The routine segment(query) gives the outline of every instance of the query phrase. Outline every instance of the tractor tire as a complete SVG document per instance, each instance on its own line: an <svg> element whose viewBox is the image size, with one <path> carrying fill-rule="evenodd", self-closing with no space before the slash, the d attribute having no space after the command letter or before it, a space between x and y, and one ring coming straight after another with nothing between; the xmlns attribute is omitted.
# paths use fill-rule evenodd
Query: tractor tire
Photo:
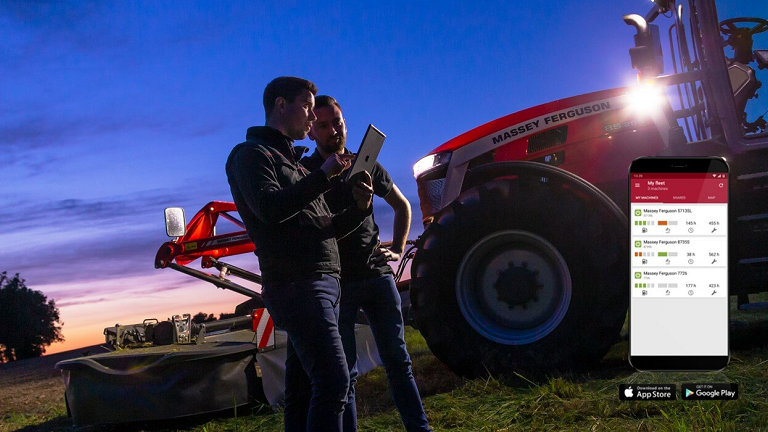
<svg viewBox="0 0 768 432"><path fill-rule="evenodd" d="M597 364L617 340L627 313L629 273L627 220L614 203L592 185L568 173L554 175L548 166L543 177L536 167L533 175L522 175L491 181L465 191L456 200L436 214L434 221L422 235L421 246L415 256L412 271L411 295L416 323L432 352L456 374L470 378L519 371L540 375L578 369Z"/></svg>

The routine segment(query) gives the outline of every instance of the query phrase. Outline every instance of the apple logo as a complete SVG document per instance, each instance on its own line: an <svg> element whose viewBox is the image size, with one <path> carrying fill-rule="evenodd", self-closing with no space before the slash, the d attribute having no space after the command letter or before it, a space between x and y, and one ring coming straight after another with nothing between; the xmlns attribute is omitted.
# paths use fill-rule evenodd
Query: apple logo
<svg viewBox="0 0 768 432"><path fill-rule="evenodd" d="M629 398L633 398L633 388L631 387L629 387L624 391L625 397Z"/></svg>

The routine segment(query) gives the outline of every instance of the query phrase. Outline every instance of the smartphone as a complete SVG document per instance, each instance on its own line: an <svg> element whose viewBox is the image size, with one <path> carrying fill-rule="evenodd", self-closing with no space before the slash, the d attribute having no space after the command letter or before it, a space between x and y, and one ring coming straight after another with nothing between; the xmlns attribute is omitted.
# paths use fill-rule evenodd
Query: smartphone
<svg viewBox="0 0 768 432"><path fill-rule="evenodd" d="M687 371L723 369L729 362L728 320L729 246L728 227L729 169L724 159L716 157L677 158L647 157L634 160L629 170L630 276L629 344L629 363L640 371Z"/></svg>

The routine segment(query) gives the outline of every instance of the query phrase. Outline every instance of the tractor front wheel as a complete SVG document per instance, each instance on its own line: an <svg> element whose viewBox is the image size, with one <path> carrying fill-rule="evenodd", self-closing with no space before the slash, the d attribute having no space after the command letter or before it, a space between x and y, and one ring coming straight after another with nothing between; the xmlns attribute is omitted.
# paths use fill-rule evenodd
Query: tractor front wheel
<svg viewBox="0 0 768 432"><path fill-rule="evenodd" d="M533 174L492 181L466 191L450 205L439 212L422 237L421 247L414 258L411 293L416 323L433 353L455 373L469 377L520 370L546 373L584 367L597 363L617 340L626 315L628 300L628 263L626 245L627 233L626 220L616 206L594 187L571 175L551 175L533 170Z"/></svg>

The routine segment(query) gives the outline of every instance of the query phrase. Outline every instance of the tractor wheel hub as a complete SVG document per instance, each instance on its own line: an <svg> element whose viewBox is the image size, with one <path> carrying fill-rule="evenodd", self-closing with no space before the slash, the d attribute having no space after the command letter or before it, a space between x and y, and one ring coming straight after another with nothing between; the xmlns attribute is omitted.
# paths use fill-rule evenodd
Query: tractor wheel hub
<svg viewBox="0 0 768 432"><path fill-rule="evenodd" d="M514 262L510 261L506 270L500 271L494 285L498 295L498 300L507 304L509 309L519 306L526 310L528 302L538 302L537 292L543 286L538 280L538 276L539 272L528 268L528 264L524 261L521 265L516 266Z"/></svg>

